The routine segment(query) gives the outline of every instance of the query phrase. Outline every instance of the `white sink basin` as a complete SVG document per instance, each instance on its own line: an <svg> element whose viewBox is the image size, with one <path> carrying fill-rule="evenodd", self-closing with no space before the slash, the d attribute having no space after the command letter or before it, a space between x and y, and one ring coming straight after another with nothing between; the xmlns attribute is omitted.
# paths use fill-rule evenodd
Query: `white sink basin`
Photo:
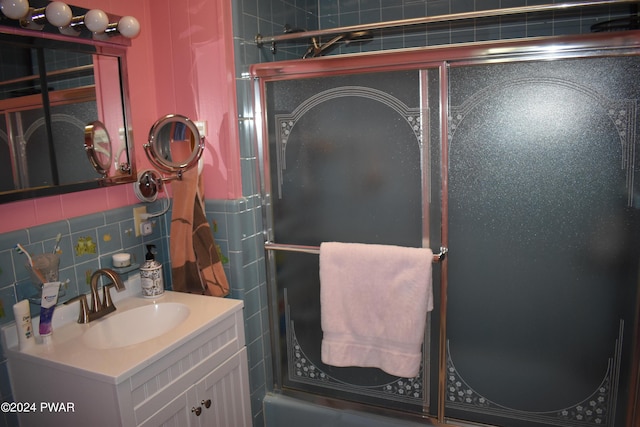
<svg viewBox="0 0 640 427"><path fill-rule="evenodd" d="M141 343L160 336L176 327L186 320L190 313L189 307L185 304L173 302L166 302L134 308L126 311L117 311L101 320L97 320L95 325L89 328L83 335L83 341L89 347L97 349L113 349Z"/></svg>

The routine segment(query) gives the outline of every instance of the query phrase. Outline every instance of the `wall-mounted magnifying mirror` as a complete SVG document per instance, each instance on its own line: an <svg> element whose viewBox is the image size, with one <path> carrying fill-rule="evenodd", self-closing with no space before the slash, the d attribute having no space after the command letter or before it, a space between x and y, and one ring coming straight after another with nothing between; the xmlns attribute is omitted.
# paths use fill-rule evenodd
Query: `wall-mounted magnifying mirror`
<svg viewBox="0 0 640 427"><path fill-rule="evenodd" d="M188 170L197 165L204 149L204 140L201 136L195 123L183 115L170 114L161 118L151 127L148 143L144 145L145 151L151 163L163 172L180 175L183 171Z"/></svg>
<svg viewBox="0 0 640 427"><path fill-rule="evenodd" d="M98 173L103 176L108 176L111 164L112 152L111 141L107 130L103 123L99 121L95 121L85 126L85 149L90 162L96 171Z"/></svg>
<svg viewBox="0 0 640 427"><path fill-rule="evenodd" d="M152 202L156 200L157 195L162 189L164 181L182 178L182 173L197 166L204 150L204 139L200 134L194 122L182 115L171 114L163 117L156 121L150 130L148 143L144 145L145 152L151 163L161 171L172 176L163 177L155 170L145 170L139 174L138 181L134 183L134 191L139 200L143 202Z"/></svg>

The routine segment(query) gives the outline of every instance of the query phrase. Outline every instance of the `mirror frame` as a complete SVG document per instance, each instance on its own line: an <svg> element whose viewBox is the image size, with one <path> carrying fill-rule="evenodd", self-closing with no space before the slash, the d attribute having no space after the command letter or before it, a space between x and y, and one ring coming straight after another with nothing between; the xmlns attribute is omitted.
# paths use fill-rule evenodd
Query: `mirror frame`
<svg viewBox="0 0 640 427"><path fill-rule="evenodd" d="M121 163L117 152L112 152L112 161L116 162L118 166L117 173L111 176L98 176L94 179L81 182L40 187L11 190L0 193L0 204L33 198L43 197L136 182L137 178L135 163L135 154L132 127L126 54L126 48L132 44L130 40L118 35L111 37L106 40L95 40L90 32L84 32L77 37L60 34L57 28L46 28L40 31L22 28L18 21L8 19L0 13L0 33L15 36L23 36L32 40L36 40L39 46L66 48L93 54L115 57L119 64L119 75L124 133L128 163ZM89 10L70 5L75 15L83 15ZM31 7L38 7L37 2L47 5L48 1L31 0ZM119 17L109 14L110 22L117 21ZM78 149L82 150L84 141L77 141Z"/></svg>
<svg viewBox="0 0 640 427"><path fill-rule="evenodd" d="M152 164L163 172L171 174L177 173L179 175L184 171L195 167L200 159L204 150L205 144L205 139L201 135L195 123L185 116L176 114L169 114L156 121L150 130L148 143L144 144L144 148L147 156ZM160 140L160 132L163 127L173 123L181 123L187 127L195 137L195 145L191 154L184 162L180 163L166 160L162 154L164 150L160 144L167 143Z"/></svg>
<svg viewBox="0 0 640 427"><path fill-rule="evenodd" d="M107 129L101 121L95 121L85 126L85 134L84 147L90 162L96 172L106 177L109 172L113 155L113 149L110 136ZM104 142L103 137L106 137L106 141L108 144L108 153L101 153L100 147L96 145L99 142ZM108 157L105 162L101 154L106 154ZM104 135L99 136L100 132L104 132Z"/></svg>

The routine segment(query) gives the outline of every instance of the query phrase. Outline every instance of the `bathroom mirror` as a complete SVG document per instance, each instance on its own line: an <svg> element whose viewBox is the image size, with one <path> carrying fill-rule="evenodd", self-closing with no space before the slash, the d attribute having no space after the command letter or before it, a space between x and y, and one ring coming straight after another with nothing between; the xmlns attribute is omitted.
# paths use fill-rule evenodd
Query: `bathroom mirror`
<svg viewBox="0 0 640 427"><path fill-rule="evenodd" d="M37 31L25 29L0 14L0 126L0 203L65 193L136 181L125 59L126 48L130 43L113 43L78 37L62 36L56 27ZM93 137L90 148L85 148L85 130L88 126ZM75 16L82 14L82 9L72 7ZM38 0L32 0L31 7L38 7Z"/></svg>
<svg viewBox="0 0 640 427"><path fill-rule="evenodd" d="M99 121L95 121L85 127L85 150L91 164L98 174L106 177L108 175L111 163L112 153L111 141L107 130L103 123Z"/></svg>
<svg viewBox="0 0 640 427"><path fill-rule="evenodd" d="M166 173L180 173L197 165L204 149L204 140L201 136L195 123L185 116L174 114L161 117L151 128L148 143L144 145L147 156L154 166Z"/></svg>

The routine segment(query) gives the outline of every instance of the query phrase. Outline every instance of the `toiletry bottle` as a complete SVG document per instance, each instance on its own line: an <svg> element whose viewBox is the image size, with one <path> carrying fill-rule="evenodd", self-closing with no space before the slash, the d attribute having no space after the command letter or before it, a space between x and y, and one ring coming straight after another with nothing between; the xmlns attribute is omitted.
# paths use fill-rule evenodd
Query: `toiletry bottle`
<svg viewBox="0 0 640 427"><path fill-rule="evenodd" d="M35 343L34 333L31 320L30 308L28 300L24 299L13 305L13 309L18 335L19 350L24 350L34 345Z"/></svg>
<svg viewBox="0 0 640 427"><path fill-rule="evenodd" d="M58 280L57 282L48 282L43 284L40 316L39 321L39 333L45 344L50 342L51 336L53 331L52 324L52 319L58 298L59 289L61 284Z"/></svg>
<svg viewBox="0 0 640 427"><path fill-rule="evenodd" d="M147 253L145 257L146 260L143 266L140 268L141 272L141 278L142 296L149 298L155 298L164 294L163 273L162 268L162 264L155 260L153 250L156 245L147 245Z"/></svg>

